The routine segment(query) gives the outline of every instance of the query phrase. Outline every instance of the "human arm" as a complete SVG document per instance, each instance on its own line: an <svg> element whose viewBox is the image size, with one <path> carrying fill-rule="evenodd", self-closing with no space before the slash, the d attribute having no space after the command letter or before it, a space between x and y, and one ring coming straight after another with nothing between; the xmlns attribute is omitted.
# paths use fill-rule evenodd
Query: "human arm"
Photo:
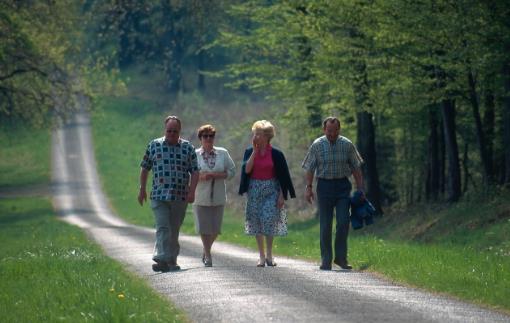
<svg viewBox="0 0 510 323"><path fill-rule="evenodd" d="M196 189L199 179L199 172L197 171L195 171L191 173L190 180L189 190L187 195L186 200L188 203L193 203L195 199L195 193Z"/></svg>
<svg viewBox="0 0 510 323"><path fill-rule="evenodd" d="M141 206L143 206L144 200L145 202L147 201L147 197L146 186L148 175L148 170L142 167L140 171L139 180L140 183L138 197L138 201Z"/></svg>
<svg viewBox="0 0 510 323"><path fill-rule="evenodd" d="M246 162L245 163L245 172L246 174L250 174L252 172L254 165L254 161L257 149L256 150L255 146L250 156Z"/></svg>
<svg viewBox="0 0 510 323"><path fill-rule="evenodd" d="M284 206L285 201L282 190L280 189L277 201L277 207L278 209L282 209Z"/></svg>
<svg viewBox="0 0 510 323"><path fill-rule="evenodd" d="M356 190L360 191L364 191L363 180L362 171L361 173L361 168L358 168L352 171L356 186Z"/></svg>
<svg viewBox="0 0 510 323"><path fill-rule="evenodd" d="M201 171L199 176L199 180L202 181L206 181L214 179L225 179L229 176L228 175L226 171L220 172L205 172Z"/></svg>
<svg viewBox="0 0 510 323"><path fill-rule="evenodd" d="M305 180L306 184L305 193L305 199L306 199L308 203L312 204L315 199L315 197L313 191L313 186L314 173L311 171L306 171L305 174Z"/></svg>

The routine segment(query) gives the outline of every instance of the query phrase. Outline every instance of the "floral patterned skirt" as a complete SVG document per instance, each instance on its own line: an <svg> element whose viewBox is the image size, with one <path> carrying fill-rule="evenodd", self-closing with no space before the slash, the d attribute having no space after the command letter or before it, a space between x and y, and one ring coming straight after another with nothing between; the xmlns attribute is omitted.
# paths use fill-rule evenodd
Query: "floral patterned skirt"
<svg viewBox="0 0 510 323"><path fill-rule="evenodd" d="M283 236L287 235L287 219L285 209L279 210L277 207L277 201L280 190L279 182L275 179L263 180L250 179L250 182L247 195L245 229L245 233L249 235L254 235L259 234L271 236Z"/></svg>

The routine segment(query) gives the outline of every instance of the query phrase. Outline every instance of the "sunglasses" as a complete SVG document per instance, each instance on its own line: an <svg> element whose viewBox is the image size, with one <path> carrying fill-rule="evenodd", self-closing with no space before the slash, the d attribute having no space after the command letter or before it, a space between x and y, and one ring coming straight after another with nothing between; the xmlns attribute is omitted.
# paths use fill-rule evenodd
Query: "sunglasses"
<svg viewBox="0 0 510 323"><path fill-rule="evenodd" d="M204 139L210 138L214 138L215 136L215 134L204 134L200 136L202 137L200 138L206 138Z"/></svg>

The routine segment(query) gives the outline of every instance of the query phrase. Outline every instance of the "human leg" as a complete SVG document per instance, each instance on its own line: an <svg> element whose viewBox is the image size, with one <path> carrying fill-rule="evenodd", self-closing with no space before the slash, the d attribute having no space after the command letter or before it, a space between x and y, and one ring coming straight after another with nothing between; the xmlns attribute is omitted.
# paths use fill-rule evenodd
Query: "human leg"
<svg viewBox="0 0 510 323"><path fill-rule="evenodd" d="M209 234L202 234L201 237L203 245L203 252L204 250L202 262L203 261L205 266L207 267L211 267L212 265L211 247L214 240L213 239L213 235Z"/></svg>
<svg viewBox="0 0 510 323"><path fill-rule="evenodd" d="M332 228L334 205L333 201L328 191L327 184L323 183L323 181L319 180L317 190L317 197L319 212L320 234L320 245L322 265L324 265L320 267L330 267L333 258L332 251Z"/></svg>
<svg viewBox="0 0 510 323"><path fill-rule="evenodd" d="M257 245L259 253L259 261L257 265L259 267L263 267L265 263L264 243L264 236L261 234L256 234L255 237L256 237Z"/></svg>
<svg viewBox="0 0 510 323"><path fill-rule="evenodd" d="M163 201L153 200L151 202L151 207L154 214L156 230L156 239L154 247L153 256L153 260L158 263L162 263L166 264L170 260L171 254L170 256L169 243L168 243L170 236L170 211L166 204Z"/></svg>
<svg viewBox="0 0 510 323"><path fill-rule="evenodd" d="M349 216L350 200L347 198L342 198L337 201L336 208L336 222L335 245L335 257L334 262L338 265L344 269L350 269L348 265L347 258L348 241L349 225Z"/></svg>
<svg viewBox="0 0 510 323"><path fill-rule="evenodd" d="M275 264L273 257L272 250L274 237L270 235L266 235L265 237L266 239L266 254L265 261L267 265L272 267L277 265Z"/></svg>
<svg viewBox="0 0 510 323"><path fill-rule="evenodd" d="M170 234L168 241L168 247L170 258L168 262L170 267L174 267L176 269L180 269L177 265L177 257L180 251L180 246L178 241L179 237L180 228L183 222L185 215L188 202L182 201L167 201L170 208L169 226L169 230Z"/></svg>

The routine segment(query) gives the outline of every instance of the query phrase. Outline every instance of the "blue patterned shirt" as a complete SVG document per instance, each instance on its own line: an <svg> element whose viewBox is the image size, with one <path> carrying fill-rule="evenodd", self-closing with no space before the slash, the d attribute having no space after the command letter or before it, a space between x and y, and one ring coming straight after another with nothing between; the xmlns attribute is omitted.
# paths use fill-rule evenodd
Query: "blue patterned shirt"
<svg viewBox="0 0 510 323"><path fill-rule="evenodd" d="M343 136L339 136L335 143L331 144L325 135L316 139L309 148L309 149L302 164L302 168L315 174L317 178L330 179L337 179L351 176L353 171L360 168L363 160L355 146L350 140Z"/></svg>
<svg viewBox="0 0 510 323"><path fill-rule="evenodd" d="M153 170L152 191L151 189L150 199L155 200L185 200L189 189L189 182L190 174L198 170L197 159L194 146L188 141L182 139L175 145L170 145L165 141L165 137L161 137L153 140L149 143L146 151L140 166L148 171Z"/></svg>

